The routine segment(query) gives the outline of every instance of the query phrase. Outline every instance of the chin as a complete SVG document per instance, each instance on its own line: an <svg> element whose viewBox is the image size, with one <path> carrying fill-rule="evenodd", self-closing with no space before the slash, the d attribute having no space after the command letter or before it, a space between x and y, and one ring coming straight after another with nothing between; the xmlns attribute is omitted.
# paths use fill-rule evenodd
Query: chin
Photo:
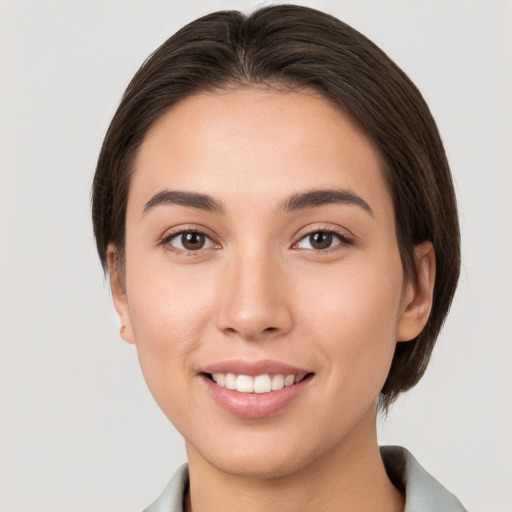
<svg viewBox="0 0 512 512"><path fill-rule="evenodd" d="M211 462L219 470L225 473L244 478L259 479L275 479L284 478L299 471L308 464L299 457L293 457L293 458L278 456L269 457L267 453L259 455L242 455L239 457L235 457L231 454L229 458Z"/></svg>
<svg viewBox="0 0 512 512"><path fill-rule="evenodd" d="M189 457L197 455L218 470L224 473L243 478L268 479L274 479L283 478L300 471L309 465L321 455L322 450L308 449L300 442L291 438L287 444L279 440L269 441L268 436L265 441L261 442L254 438L251 442L235 442L228 445L218 444L214 450L207 446L205 450L198 451L187 443L187 450Z"/></svg>

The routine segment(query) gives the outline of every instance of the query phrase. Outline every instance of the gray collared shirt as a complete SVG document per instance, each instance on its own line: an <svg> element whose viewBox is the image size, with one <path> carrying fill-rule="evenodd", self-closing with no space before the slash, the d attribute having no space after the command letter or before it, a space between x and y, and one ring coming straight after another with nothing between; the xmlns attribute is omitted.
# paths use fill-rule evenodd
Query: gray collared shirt
<svg viewBox="0 0 512 512"><path fill-rule="evenodd" d="M380 451L387 471L400 481L405 490L406 500L405 512L467 512L458 499L448 491L419 464L409 451L401 447L395 446L383 446ZM158 499L142 512L183 512L183 506L184 494L188 485L188 467L185 463L176 472Z"/></svg>

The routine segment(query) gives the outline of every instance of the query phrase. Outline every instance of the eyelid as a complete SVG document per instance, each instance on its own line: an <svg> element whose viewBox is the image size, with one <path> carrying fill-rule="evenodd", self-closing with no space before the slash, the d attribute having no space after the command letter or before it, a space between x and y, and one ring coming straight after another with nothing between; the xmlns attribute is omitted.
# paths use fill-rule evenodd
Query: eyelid
<svg viewBox="0 0 512 512"><path fill-rule="evenodd" d="M305 238L315 233L322 232L331 233L339 237L341 241L340 243L326 249L296 249L299 250L307 250L325 253L336 249L336 248L354 244L356 237L351 231L345 228L337 227L330 225L318 225L314 226L310 226L299 231L295 237L295 241L291 247L295 249L298 243Z"/></svg>
<svg viewBox="0 0 512 512"><path fill-rule="evenodd" d="M204 226L195 224L188 225L182 225L171 228L165 231L158 241L158 245L161 245L165 247L170 251L180 254L189 254L194 255L209 250L220 248L221 244L217 241L218 237L210 230ZM193 251L184 249L166 247L172 239L183 233L196 233L201 234L208 238L216 247L210 247L198 249Z"/></svg>
<svg viewBox="0 0 512 512"><path fill-rule="evenodd" d="M205 235L216 247L201 248L193 251L189 251L177 248L167 249L176 253L188 253L192 255L200 253L206 250L218 249L222 247L216 235L209 229L204 226L196 224L190 224L186 225L180 225L169 229L165 231L158 241L158 245L166 246L174 238L183 233L199 233ZM352 245L357 237L348 229L335 226L322 224L322 225L309 226L300 230L294 237L295 241L291 248L296 248L296 246L302 239L315 233L322 232L332 233L341 239L340 243L326 249L299 249L302 250L307 250L324 253L342 246Z"/></svg>

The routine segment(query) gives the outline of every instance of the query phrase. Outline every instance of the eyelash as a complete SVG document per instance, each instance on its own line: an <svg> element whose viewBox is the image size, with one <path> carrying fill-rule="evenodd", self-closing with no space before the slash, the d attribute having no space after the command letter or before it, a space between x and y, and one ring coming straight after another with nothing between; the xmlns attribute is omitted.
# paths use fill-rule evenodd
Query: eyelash
<svg viewBox="0 0 512 512"><path fill-rule="evenodd" d="M190 228L186 229L182 229L166 234L159 244L163 246L168 250L177 254L188 256L195 256L204 250L210 250L219 248L220 246L206 230L202 230L197 228ZM318 233L333 235L338 238L339 243L324 249L303 249L317 253L326 253L354 244L354 240L344 233L330 227L323 227L323 228L311 230L301 235L299 239L293 244L292 248L295 248L301 241ZM194 234L201 235L218 247L202 247L196 250L190 250L173 247L170 242L174 239L187 234Z"/></svg>
<svg viewBox="0 0 512 512"><path fill-rule="evenodd" d="M170 243L172 240L184 235L189 234L195 234L204 236L208 240L213 244L218 246L219 244L214 241L212 236L205 230L191 227L184 229L182 228L176 231L166 234L159 244L163 246L168 250L177 254L188 256L193 256L197 255L200 251L205 250L202 246L200 249L194 250L181 249L176 247L173 247ZM213 247L209 247L206 250L216 249Z"/></svg>
<svg viewBox="0 0 512 512"><path fill-rule="evenodd" d="M324 249L304 249L318 253L328 253L332 251L337 250L350 245L353 245L354 241L353 238L349 237L348 235L330 227L323 227L323 228L311 230L301 235L298 241L293 244L294 248L302 241L313 235L321 233L324 234L333 235L338 238L339 242L336 244Z"/></svg>

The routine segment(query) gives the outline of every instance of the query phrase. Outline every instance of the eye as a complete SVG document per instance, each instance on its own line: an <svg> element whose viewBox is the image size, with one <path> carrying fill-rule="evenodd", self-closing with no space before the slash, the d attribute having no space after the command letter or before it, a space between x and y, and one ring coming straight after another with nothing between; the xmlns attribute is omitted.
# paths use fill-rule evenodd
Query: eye
<svg viewBox="0 0 512 512"><path fill-rule="evenodd" d="M353 243L349 238L337 232L326 230L318 230L303 237L297 242L296 247L300 249L321 250L325 250L343 244L345 245Z"/></svg>
<svg viewBox="0 0 512 512"><path fill-rule="evenodd" d="M203 249L213 248L217 246L207 235L201 232L189 230L187 231L183 231L170 235L163 240L163 244L170 247L172 250L183 251L197 251Z"/></svg>

